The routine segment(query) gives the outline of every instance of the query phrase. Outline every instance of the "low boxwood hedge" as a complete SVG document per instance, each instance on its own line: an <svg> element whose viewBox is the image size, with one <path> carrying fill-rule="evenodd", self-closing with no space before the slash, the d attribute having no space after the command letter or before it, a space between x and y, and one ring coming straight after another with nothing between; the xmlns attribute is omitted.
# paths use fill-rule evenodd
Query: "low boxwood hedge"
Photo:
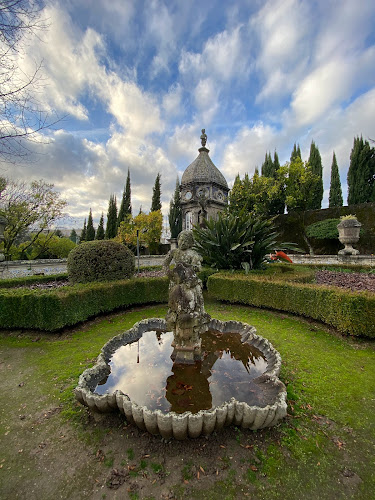
<svg viewBox="0 0 375 500"><path fill-rule="evenodd" d="M0 288L0 328L26 328L53 331L72 325L104 312L110 312L123 307L141 304L166 302L168 295L168 278L134 278L120 281L113 281L109 283L98 283L80 284L49 290L17 288Z"/></svg>
<svg viewBox="0 0 375 500"><path fill-rule="evenodd" d="M216 299L285 311L318 320L335 327L341 332L356 336L375 337L375 293L365 292L352 292L332 287L282 280L277 278L271 279L262 276L218 273L208 278L208 291Z"/></svg>
<svg viewBox="0 0 375 500"><path fill-rule="evenodd" d="M35 284L40 284L52 282L57 281L63 281L69 279L66 272L52 275L33 275L14 278L0 279L0 288L14 288L23 286L27 286Z"/></svg>

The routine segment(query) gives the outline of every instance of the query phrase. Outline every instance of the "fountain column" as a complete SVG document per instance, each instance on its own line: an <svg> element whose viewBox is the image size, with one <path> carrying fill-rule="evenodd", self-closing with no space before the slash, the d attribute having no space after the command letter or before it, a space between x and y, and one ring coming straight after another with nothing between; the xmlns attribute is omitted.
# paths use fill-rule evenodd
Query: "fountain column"
<svg viewBox="0 0 375 500"><path fill-rule="evenodd" d="M166 317L167 328L173 332L174 339L172 345L174 349L172 357L175 363L186 364L193 364L201 359L201 342L200 335L208 329L208 324L211 318L205 311L202 290L202 283L197 274L201 267L201 258L197 252L192 249L194 239L191 231L182 231L178 237L178 248L170 251L165 259L164 266L170 279L169 290L169 309Z"/></svg>

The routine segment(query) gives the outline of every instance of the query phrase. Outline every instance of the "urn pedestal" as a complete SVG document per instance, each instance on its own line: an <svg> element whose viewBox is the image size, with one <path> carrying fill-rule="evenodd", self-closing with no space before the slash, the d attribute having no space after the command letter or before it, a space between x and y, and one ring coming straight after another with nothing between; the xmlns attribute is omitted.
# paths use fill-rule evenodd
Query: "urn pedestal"
<svg viewBox="0 0 375 500"><path fill-rule="evenodd" d="M356 218L344 219L339 223L337 227L339 232L339 241L346 247L338 252L339 255L358 255L360 251L354 249L352 245L358 242L360 233L361 224Z"/></svg>

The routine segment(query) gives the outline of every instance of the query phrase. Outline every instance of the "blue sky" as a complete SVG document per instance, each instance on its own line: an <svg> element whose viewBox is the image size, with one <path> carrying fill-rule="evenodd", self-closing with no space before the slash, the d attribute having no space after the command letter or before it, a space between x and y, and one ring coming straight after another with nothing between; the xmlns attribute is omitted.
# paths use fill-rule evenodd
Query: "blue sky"
<svg viewBox="0 0 375 500"><path fill-rule="evenodd" d="M307 160L311 141L315 141L322 155L325 193L323 206L327 206L332 156L336 152L345 200L347 171L354 135L375 138L375 5L373 1L333 0L206 1L118 0L47 0L43 15L48 19L49 29L29 41L25 54L20 55L19 68L30 73L36 61L43 61L44 89L38 96L46 108L66 118L45 134L49 139L34 147L40 154L30 166L8 166L7 175L26 180L42 178L53 183L67 201L72 226L80 227L91 206L96 223L102 211L106 214L109 196L113 193L120 199L129 167L131 178L133 213L150 210L152 189L157 173L161 174L163 213L167 214L176 179L198 154L200 130L206 128L211 157L231 186L236 175L253 174L255 167L261 167L266 152L277 150L281 163L288 161L294 143L300 143L303 159Z"/></svg>

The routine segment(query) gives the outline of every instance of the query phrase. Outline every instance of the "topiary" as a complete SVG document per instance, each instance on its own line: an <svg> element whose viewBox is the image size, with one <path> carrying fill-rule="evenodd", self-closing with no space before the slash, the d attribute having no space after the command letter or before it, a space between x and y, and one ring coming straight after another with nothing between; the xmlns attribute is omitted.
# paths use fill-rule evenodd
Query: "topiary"
<svg viewBox="0 0 375 500"><path fill-rule="evenodd" d="M110 281L129 278L133 275L135 267L135 258L133 253L124 245L110 240L94 240L96 241L85 242L74 248L70 253L67 260L67 268L69 280L75 283L82 283L96 281Z"/></svg>

